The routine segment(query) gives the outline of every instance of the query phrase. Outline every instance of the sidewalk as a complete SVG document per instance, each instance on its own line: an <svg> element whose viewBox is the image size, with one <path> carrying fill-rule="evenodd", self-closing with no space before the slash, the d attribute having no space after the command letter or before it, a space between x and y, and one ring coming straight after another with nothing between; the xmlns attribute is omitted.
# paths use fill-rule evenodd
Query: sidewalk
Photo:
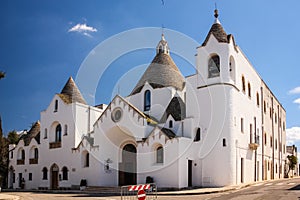
<svg viewBox="0 0 300 200"><path fill-rule="evenodd" d="M225 192L229 191L236 190L247 187L253 184L256 184L257 182L253 183L246 184L234 186L229 186L217 188L205 188L191 189L175 191L157 192L157 195L192 195L203 194L218 193Z"/></svg>
<svg viewBox="0 0 300 200"><path fill-rule="evenodd" d="M0 195L0 200L19 200L20 198L21 197L9 194L6 194L1 192Z"/></svg>

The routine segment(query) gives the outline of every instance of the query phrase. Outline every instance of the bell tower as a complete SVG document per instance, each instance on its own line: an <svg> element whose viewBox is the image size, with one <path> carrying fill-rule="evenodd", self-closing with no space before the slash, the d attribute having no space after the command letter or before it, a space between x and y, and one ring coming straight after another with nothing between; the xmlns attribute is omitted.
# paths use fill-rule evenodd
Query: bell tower
<svg viewBox="0 0 300 200"><path fill-rule="evenodd" d="M231 34L227 34L219 20L219 13L216 8L214 11L214 16L215 20L208 33L202 45L197 48L196 60L197 70L200 76L198 84L199 87L207 85L216 84L221 83L219 84L227 83L231 84L235 84L235 66L234 55L237 50L234 40L233 36Z"/></svg>

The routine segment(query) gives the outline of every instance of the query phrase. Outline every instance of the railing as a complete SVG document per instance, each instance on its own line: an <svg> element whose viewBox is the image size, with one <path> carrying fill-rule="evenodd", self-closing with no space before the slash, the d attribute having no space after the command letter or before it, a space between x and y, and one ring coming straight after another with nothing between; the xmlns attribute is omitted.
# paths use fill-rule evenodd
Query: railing
<svg viewBox="0 0 300 200"><path fill-rule="evenodd" d="M17 165L24 165L25 163L25 159L18 159L17 161Z"/></svg>
<svg viewBox="0 0 300 200"><path fill-rule="evenodd" d="M34 158L30 158L32 159L29 159L29 164L38 164L38 159Z"/></svg>
<svg viewBox="0 0 300 200"><path fill-rule="evenodd" d="M156 200L157 198L157 188L155 183L151 183L147 184L134 185L122 186L121 189L121 200L132 200L141 199L152 200Z"/></svg>
<svg viewBox="0 0 300 200"><path fill-rule="evenodd" d="M58 142L53 142L49 143L49 149L60 148L61 148L61 142L60 141Z"/></svg>

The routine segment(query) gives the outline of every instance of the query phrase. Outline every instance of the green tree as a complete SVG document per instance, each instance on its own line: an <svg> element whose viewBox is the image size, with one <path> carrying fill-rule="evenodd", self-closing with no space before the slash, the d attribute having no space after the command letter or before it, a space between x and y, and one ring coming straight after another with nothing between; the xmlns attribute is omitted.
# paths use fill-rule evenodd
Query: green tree
<svg viewBox="0 0 300 200"><path fill-rule="evenodd" d="M19 139L19 137L16 131L14 130L10 132L9 131L7 138L7 139L10 145L11 144L17 144L17 143Z"/></svg>
<svg viewBox="0 0 300 200"><path fill-rule="evenodd" d="M4 187L5 189L7 181L8 163L8 143L7 139L3 136L2 127L2 121L0 116L0 186Z"/></svg>
<svg viewBox="0 0 300 200"><path fill-rule="evenodd" d="M298 161L296 156L292 155L289 155L287 156L288 160L288 169L287 174L291 171L289 170L294 170L296 166Z"/></svg>
<svg viewBox="0 0 300 200"><path fill-rule="evenodd" d="M5 76L5 72L1 71L0 72L0 79L4 78Z"/></svg>

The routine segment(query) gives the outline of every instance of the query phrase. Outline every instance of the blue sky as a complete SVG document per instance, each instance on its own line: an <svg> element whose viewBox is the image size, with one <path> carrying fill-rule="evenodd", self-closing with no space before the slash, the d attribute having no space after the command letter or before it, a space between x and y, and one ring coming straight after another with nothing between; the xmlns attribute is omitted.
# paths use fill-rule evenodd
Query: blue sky
<svg viewBox="0 0 300 200"><path fill-rule="evenodd" d="M4 132L27 129L40 117L40 111L46 109L55 93L59 93L70 75L76 77L79 69L87 56L97 45L118 33L135 28L150 27L165 27L182 33L192 38L199 43L203 42L214 20L213 13L216 1L220 16L220 20L227 33L234 34L236 42L241 48L255 68L283 105L287 112L287 126L290 131L290 140L300 144L300 88L294 89L300 86L300 68L298 60L299 56L300 39L298 35L300 31L300 25L298 21L300 6L300 0L281 1L277 0L254 0L250 1L230 0L222 1L200 0L164 0L164 6L161 0L118 0L110 1L90 0L86 1L72 0L0 0L0 70L6 71L7 77L0 81L0 112L2 119ZM136 66L151 62L155 54L154 49L140 52L129 53L121 57L113 63L110 69L106 71L97 88L95 99L96 104L109 102L117 81L132 66ZM184 75L189 75L190 71L184 69L185 62L174 58ZM157 36L157 42L161 39Z"/></svg>

